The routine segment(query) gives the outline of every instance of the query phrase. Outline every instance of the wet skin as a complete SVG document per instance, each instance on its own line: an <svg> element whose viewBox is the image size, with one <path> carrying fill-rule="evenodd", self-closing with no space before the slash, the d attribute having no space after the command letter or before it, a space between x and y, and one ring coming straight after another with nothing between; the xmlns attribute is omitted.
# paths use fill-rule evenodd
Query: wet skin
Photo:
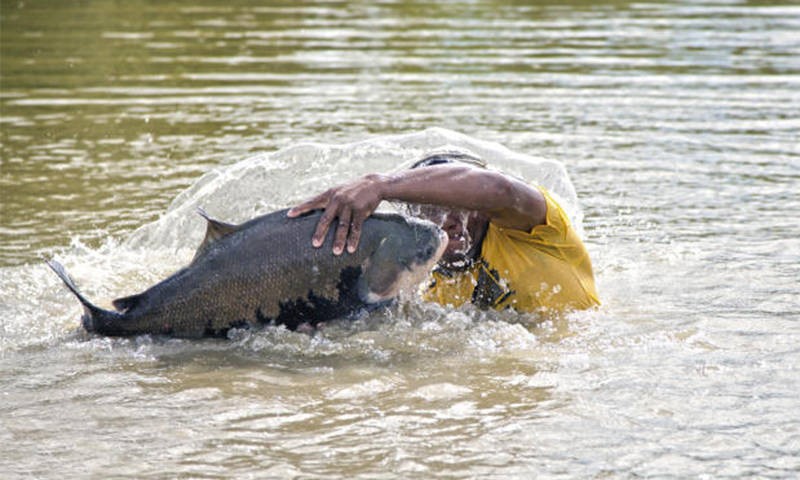
<svg viewBox="0 0 800 480"><path fill-rule="evenodd" d="M453 270L463 269L479 256L482 241L488 227L488 218L479 212L425 205L426 206L414 207L409 208L411 214L432 222L444 230L448 237L448 244L439 262L441 266Z"/></svg>
<svg viewBox="0 0 800 480"><path fill-rule="evenodd" d="M313 247L320 247L328 231L334 230L333 254L340 255L346 250L352 254L358 247L363 221L385 200L398 201L417 206L420 210L420 216L440 225L448 234L449 241L442 265L454 268L466 266L468 260L478 257L481 242L490 221L499 227L527 231L545 222L546 204L542 193L521 180L493 171L456 163L417 168L388 175L372 174L330 189L290 209L287 215L294 218L313 210L323 210L322 215L311 240Z"/></svg>

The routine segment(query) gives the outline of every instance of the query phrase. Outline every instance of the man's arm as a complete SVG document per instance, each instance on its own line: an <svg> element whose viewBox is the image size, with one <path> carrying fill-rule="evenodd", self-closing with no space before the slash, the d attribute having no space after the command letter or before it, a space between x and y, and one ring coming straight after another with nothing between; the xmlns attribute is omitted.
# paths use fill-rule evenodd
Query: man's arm
<svg viewBox="0 0 800 480"><path fill-rule="evenodd" d="M294 207L287 213L291 218L316 209L325 209L313 236L312 244L317 247L321 245L334 220L338 219L333 249L335 254L340 254L346 245L349 252L354 252L359 242L362 224L383 200L400 201L410 203L429 204L458 209L478 211L488 216L491 222L502 227L527 231L546 222L546 202L541 192L519 180L498 172L457 164L446 164L407 170L389 175L371 174L349 183L333 188Z"/></svg>

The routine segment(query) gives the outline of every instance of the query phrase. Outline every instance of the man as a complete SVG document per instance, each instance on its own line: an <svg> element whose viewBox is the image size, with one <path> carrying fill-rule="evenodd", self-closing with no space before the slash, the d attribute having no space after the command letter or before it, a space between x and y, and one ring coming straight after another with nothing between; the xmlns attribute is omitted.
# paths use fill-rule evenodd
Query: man
<svg viewBox="0 0 800 480"><path fill-rule="evenodd" d="M558 312L574 309L585 309L599 304L590 259L583 244L562 209L543 188L535 188L520 180L486 168L480 160L470 155L457 153L431 155L416 163L408 170L392 174L372 174L328 190L291 209L287 214L292 218L317 209L325 210L311 240L315 247L321 246L329 229L335 228L333 253L354 252L358 245L363 222L384 200L404 202L411 205L411 213L437 223L448 234L449 243L433 275L434 281L425 294L427 300L457 306L469 301L483 308L504 309L510 307L521 312Z"/></svg>

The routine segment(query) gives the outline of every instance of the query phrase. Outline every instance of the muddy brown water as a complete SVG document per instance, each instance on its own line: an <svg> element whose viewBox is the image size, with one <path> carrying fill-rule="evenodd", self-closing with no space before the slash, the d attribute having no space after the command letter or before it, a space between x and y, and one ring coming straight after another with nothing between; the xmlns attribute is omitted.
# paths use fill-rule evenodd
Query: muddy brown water
<svg viewBox="0 0 800 480"><path fill-rule="evenodd" d="M795 218L800 206L800 8L793 2L728 1L582 2L416 2L2 1L0 5L0 435L0 478L743 478L793 478L800 469L800 229ZM78 326L79 306L40 261L53 256L63 261L87 295L101 304L141 289L187 262L202 235L195 205L231 222L287 206L326 186L366 172L394 169L428 150L450 146L478 151L496 166L548 185L563 196L593 255L603 307L553 322L516 314L447 309L410 298L389 312L337 324L311 336L274 328L233 334L229 340L188 341L157 338L108 339L86 335Z"/></svg>

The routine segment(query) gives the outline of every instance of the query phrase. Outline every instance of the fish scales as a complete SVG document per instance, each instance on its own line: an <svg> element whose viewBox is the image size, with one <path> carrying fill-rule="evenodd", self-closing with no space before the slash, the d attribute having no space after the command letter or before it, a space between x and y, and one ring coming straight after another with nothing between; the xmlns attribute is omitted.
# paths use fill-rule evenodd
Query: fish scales
<svg viewBox="0 0 800 480"><path fill-rule="evenodd" d="M224 335L230 328L272 323L284 324L293 329L304 323L314 324L344 316L394 298L403 286L421 281L440 257L446 243L444 233L432 224L408 219L395 214L375 214L364 223L359 247L353 254L332 255L333 228L320 248L312 248L310 240L322 213L317 212L295 219L287 218L285 209L255 218L240 225L230 225L211 219L203 212L208 221L206 238L190 264L142 293L113 301L117 311L104 310L94 306L81 295L63 268L55 262L48 263L84 305L83 325L89 331L109 335L163 334L184 337L215 336Z"/></svg>

